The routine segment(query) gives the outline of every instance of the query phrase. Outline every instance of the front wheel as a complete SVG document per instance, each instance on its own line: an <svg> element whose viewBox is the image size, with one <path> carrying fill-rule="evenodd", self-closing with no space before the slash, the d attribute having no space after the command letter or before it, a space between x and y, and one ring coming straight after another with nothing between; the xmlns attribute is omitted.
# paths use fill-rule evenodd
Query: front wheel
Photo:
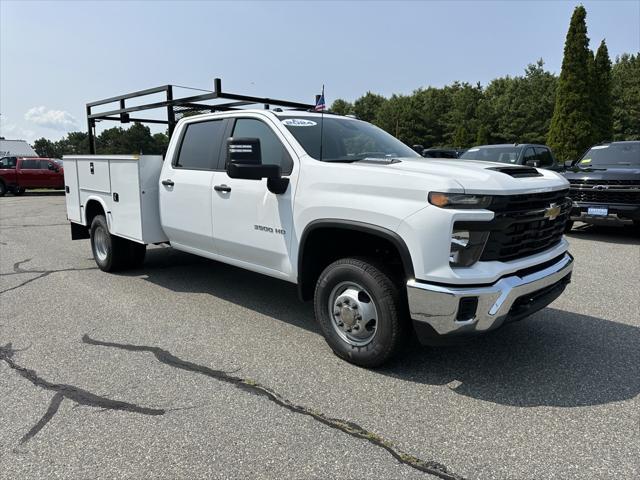
<svg viewBox="0 0 640 480"><path fill-rule="evenodd" d="M406 336L406 323L403 293L393 278L383 267L368 259L346 258L332 263L321 274L316 286L314 301L315 314L328 344L337 355L354 364L368 368L380 366L397 353Z"/></svg>
<svg viewBox="0 0 640 480"><path fill-rule="evenodd" d="M5 182L0 181L0 197L3 197L6 193L7 192L6 185L3 183Z"/></svg>

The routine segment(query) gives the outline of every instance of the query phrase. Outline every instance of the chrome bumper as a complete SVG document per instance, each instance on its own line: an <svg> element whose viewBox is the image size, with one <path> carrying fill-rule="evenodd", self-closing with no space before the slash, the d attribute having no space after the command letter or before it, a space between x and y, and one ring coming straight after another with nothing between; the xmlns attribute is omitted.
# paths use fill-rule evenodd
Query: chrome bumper
<svg viewBox="0 0 640 480"><path fill-rule="evenodd" d="M407 290L410 313L415 326L426 323L439 335L462 334L487 331L497 328L510 317L515 319L524 317L551 303L562 291L570 279L573 266L573 257L566 252L558 262L541 270L522 276L515 274L501 279L489 286L474 287L442 286L411 280L407 282ZM477 297L477 307L472 318L457 318L461 298ZM523 296L522 309L515 312L511 310L515 301ZM532 307L529 312L527 306Z"/></svg>

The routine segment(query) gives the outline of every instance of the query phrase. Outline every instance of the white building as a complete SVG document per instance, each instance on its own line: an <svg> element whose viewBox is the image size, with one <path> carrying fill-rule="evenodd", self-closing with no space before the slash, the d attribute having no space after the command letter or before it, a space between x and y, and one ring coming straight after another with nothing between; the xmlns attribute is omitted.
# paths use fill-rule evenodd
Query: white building
<svg viewBox="0 0 640 480"><path fill-rule="evenodd" d="M0 137L0 157L11 156L38 157L38 155L26 141L22 140L8 140Z"/></svg>

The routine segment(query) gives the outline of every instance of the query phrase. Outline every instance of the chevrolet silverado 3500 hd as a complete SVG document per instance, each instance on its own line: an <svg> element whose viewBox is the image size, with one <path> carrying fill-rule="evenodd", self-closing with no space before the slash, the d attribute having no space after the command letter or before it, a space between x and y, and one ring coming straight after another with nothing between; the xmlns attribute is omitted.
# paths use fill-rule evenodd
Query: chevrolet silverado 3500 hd
<svg viewBox="0 0 640 480"><path fill-rule="evenodd" d="M570 280L574 262L562 233L572 203L567 199L568 182L556 173L542 169L485 162L425 159L390 135L368 123L349 117L294 110L246 110L212 113L184 118L177 123L164 160L159 156L64 156L67 207L73 238L89 238L98 268L108 272L142 265L146 244L168 243L174 248L297 284L302 300L313 300L316 318L331 349L347 361L370 368L382 364L401 348L402 340L413 331L427 345L438 338L486 332L534 313L558 297Z"/></svg>

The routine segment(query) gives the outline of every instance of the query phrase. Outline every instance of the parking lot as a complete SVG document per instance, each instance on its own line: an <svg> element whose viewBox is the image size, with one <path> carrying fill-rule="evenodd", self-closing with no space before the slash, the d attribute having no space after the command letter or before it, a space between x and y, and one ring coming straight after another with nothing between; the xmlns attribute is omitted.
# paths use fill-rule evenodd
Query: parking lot
<svg viewBox="0 0 640 480"><path fill-rule="evenodd" d="M561 298L529 319L461 345L429 349L414 346L382 370L364 370L337 359L328 348L314 322L312 305L299 302L293 285L162 247L150 249L143 269L115 275L99 272L91 256L88 240L71 242L62 194L32 195L0 198L0 432L0 477L131 478L467 478L472 479L637 478L640 454L640 294L640 236L630 229L580 227L568 236L576 262L572 283Z"/></svg>

